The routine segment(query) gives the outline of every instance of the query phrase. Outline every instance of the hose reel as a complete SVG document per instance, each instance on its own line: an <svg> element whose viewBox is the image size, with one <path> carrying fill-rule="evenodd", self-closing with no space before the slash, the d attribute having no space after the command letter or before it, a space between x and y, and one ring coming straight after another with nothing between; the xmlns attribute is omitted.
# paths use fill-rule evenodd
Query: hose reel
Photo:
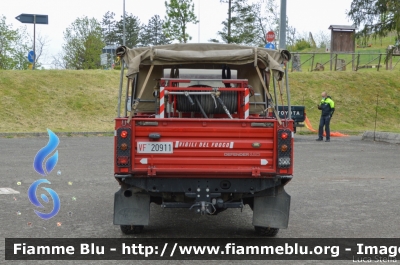
<svg viewBox="0 0 400 265"><path fill-rule="evenodd" d="M219 91L219 100L215 95L205 94L198 95L187 93L183 95L177 95L177 110L181 112L190 112L203 113L203 111L207 114L222 114L226 113L223 106L220 102L222 101L226 107L227 110L231 113L237 112L238 105L237 100L237 91ZM211 87L204 85L194 85L193 87ZM189 92L204 92L205 91L193 90ZM183 92L187 92L189 91L180 91Z"/></svg>

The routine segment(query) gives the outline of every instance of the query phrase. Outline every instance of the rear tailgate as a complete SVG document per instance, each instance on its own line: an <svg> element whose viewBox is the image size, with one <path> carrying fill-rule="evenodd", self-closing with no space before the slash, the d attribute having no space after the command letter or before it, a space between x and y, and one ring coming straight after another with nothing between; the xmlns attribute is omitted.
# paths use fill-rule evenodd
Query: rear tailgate
<svg viewBox="0 0 400 265"><path fill-rule="evenodd" d="M132 173L138 176L155 176L174 177L178 175L210 177L224 177L253 177L276 173L276 141L276 121L256 120L188 119L142 119L134 118L132 122L132 148L131 154L132 160L131 167ZM151 139L160 136L158 140Z"/></svg>

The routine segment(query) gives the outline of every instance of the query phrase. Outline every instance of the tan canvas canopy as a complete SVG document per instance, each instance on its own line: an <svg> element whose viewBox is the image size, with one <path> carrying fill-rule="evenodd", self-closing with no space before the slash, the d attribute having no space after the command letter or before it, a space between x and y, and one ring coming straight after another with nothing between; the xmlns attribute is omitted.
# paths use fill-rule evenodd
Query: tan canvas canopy
<svg viewBox="0 0 400 265"><path fill-rule="evenodd" d="M260 72L271 70L277 80L281 80L284 74L281 64L291 59L291 54L285 50L276 50L232 44L204 43L189 44L174 44L149 47L142 47L130 49L124 46L118 47L116 52L118 57L123 58L128 68L126 76L131 79L136 78L138 89L134 98L139 98L142 100L149 100L153 99L152 93L157 79L165 77L164 72L167 69L217 69L221 70L224 67L228 67L233 70L237 71L237 79L247 79L256 93L262 93L266 88L262 78ZM149 111L154 110L154 105L144 102L140 104L140 111ZM264 101L253 97L252 101ZM255 111L255 105L250 108Z"/></svg>
<svg viewBox="0 0 400 265"><path fill-rule="evenodd" d="M284 49L280 51L262 48L231 44L203 43L198 44L174 44L158 46L137 48L131 49L124 46L117 48L117 55L125 60L128 70L127 76L132 78L134 74L139 73L139 65L171 65L194 64L202 63L211 64L218 64L239 65L252 64L257 65L262 69L268 68L277 72L284 73L281 64L285 61L289 61L291 57L290 53ZM280 73L278 79L282 77Z"/></svg>

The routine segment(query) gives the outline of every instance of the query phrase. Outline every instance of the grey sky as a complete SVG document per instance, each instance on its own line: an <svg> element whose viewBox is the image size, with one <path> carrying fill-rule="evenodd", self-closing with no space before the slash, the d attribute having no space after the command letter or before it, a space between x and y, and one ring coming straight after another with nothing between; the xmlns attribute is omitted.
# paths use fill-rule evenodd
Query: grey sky
<svg viewBox="0 0 400 265"><path fill-rule="evenodd" d="M33 24L23 24L16 20L15 17L22 13L35 14L44 14L49 16L49 25L37 25L36 32L49 39L49 46L47 49L47 60L44 64L50 64L52 55L59 52L63 43L63 31L78 17L86 16L90 17L94 17L100 20L107 11L113 11L116 15L116 19L121 18L123 7L123 0L0 0L0 14L5 15L7 24L12 24L15 29L25 25L29 34L33 35ZM322 32L329 34L328 26L333 25L351 25L352 23L346 16L346 11L350 9L351 0L287 0L287 15L289 19L289 24L295 27L300 34L308 34L309 31L315 34ZM190 25L188 29L190 34L193 38L191 42L206 42L211 38L218 38L217 32L222 29L221 22L226 18L227 8L227 4L220 3L220 0L193 0L196 14L200 19L200 25ZM164 19L165 11L164 0L125 0L127 12L139 17L142 23L146 24L153 15L157 14ZM279 6L281 0L276 0Z"/></svg>

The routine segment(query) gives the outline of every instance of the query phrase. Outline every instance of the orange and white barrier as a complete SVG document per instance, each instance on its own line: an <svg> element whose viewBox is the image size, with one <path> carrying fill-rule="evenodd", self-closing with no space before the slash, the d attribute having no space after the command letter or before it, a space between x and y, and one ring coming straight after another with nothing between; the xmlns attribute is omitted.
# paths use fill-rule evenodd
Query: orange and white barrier
<svg viewBox="0 0 400 265"><path fill-rule="evenodd" d="M310 131L318 133L318 131L314 129L313 128L310 122L306 116L305 121L305 125ZM339 132L332 132L329 134L333 137L345 137L350 135L343 134ZM323 133L323 136L326 136L325 130Z"/></svg>

